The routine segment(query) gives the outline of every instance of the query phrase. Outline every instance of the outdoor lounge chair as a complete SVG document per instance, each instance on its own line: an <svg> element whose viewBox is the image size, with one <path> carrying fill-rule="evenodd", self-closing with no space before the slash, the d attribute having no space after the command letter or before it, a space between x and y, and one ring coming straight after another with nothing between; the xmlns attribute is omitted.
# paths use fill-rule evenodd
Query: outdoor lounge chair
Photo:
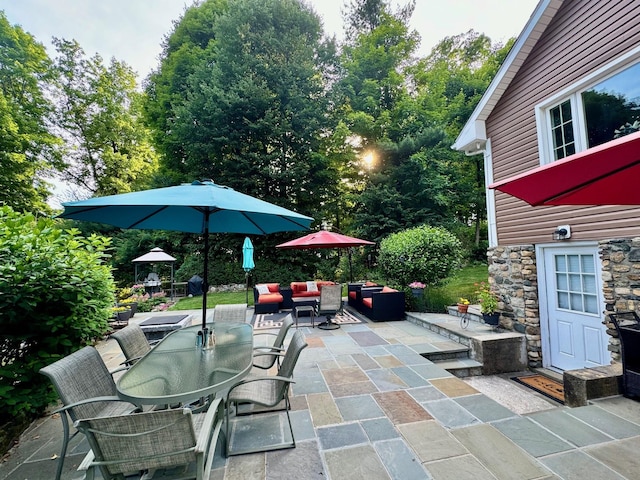
<svg viewBox="0 0 640 480"><path fill-rule="evenodd" d="M129 367L136 363L139 359L151 350L151 345L147 339L141 327L136 324L131 324L126 327L110 335L117 341L125 356L124 364Z"/></svg>
<svg viewBox="0 0 640 480"><path fill-rule="evenodd" d="M93 347L87 346L41 369L40 372L49 378L53 384L64 406L53 413L59 413L63 426L63 441L62 448L58 461L56 480L60 479L69 440L78 433L76 431L70 438L70 433L68 415L74 423L77 419L97 417L108 417L130 413L136 410L136 406L120 400L117 396L116 386L111 375L97 350Z"/></svg>
<svg viewBox="0 0 640 480"><path fill-rule="evenodd" d="M265 336L271 336L275 337L270 345L259 345L254 347L254 351L253 366L259 368L267 370L271 368L276 362L280 367L280 357L284 356L284 341L289 330L293 324L293 320L289 314L283 319L283 323L277 334L270 332L262 332L254 333L254 344L256 339Z"/></svg>
<svg viewBox="0 0 640 480"><path fill-rule="evenodd" d="M298 330L294 333L278 371L277 376L253 376L238 383L230 388L226 401L226 426L225 437L226 441L225 452L227 456L275 450L296 447L291 420L289 415L290 405L288 393L290 384L293 383L293 372L301 351L307 346L302 332ZM275 407L284 401L285 405L285 410L291 436L291 442L257 446L253 445L245 445L234 450L230 448L232 444L230 411L234 408L237 417L238 411L238 405L247 403L269 408ZM257 437L270 435L284 431L284 427L276 432L260 432L244 431L242 436L249 439L249 443ZM269 410L260 410L254 414L271 412ZM251 425L261 425L256 421L252 421Z"/></svg>
<svg viewBox="0 0 640 480"><path fill-rule="evenodd" d="M326 315L326 321L318 324L318 328L327 330L339 328L339 325L331 321L331 317L335 315L343 310L342 291L342 285L338 284L334 285L326 285L322 287L316 315Z"/></svg>
<svg viewBox="0 0 640 480"><path fill-rule="evenodd" d="M213 322L244 323L246 323L247 315L247 303L243 304L228 304L216 305L213 314Z"/></svg>
<svg viewBox="0 0 640 480"><path fill-rule="evenodd" d="M209 479L217 441L222 423L222 414L219 407L222 402L218 398L210 407L206 413L194 414L188 409L160 410L106 418L95 418L76 421L75 426L87 436L91 450L80 466L80 470L87 469L87 479L93 479L97 468L105 479L124 479L126 474L171 468L173 470L163 472L162 478L194 478L198 480ZM185 476L185 471L192 469L194 464L196 471Z"/></svg>

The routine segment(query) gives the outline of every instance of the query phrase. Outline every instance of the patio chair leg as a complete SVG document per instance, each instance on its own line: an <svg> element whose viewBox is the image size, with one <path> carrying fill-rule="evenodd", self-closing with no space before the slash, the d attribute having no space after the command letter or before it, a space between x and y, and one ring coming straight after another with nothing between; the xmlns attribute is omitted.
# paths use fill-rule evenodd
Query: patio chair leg
<svg viewBox="0 0 640 480"><path fill-rule="evenodd" d="M69 424L66 411L60 412L60 417L63 424L63 442L60 455L58 462L55 480L60 480L65 458L69 440L70 440L69 433L70 433Z"/></svg>

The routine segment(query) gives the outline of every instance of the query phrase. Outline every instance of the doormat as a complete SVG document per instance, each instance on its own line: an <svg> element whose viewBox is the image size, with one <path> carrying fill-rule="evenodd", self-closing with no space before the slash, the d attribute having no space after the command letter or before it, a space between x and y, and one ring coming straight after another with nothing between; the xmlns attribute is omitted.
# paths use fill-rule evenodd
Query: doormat
<svg viewBox="0 0 640 480"><path fill-rule="evenodd" d="M512 377L513 380L534 390L549 398L558 402L564 405L564 389L563 384L542 375L527 375L529 376L516 377Z"/></svg>
<svg viewBox="0 0 640 480"><path fill-rule="evenodd" d="M269 329L276 329L281 327L284 318L293 314L289 311L276 313L262 314L254 315L252 323L254 330ZM332 322L339 324L353 324L364 323L363 321L347 310L346 309L341 313L331 317ZM311 326L311 320L309 316L300 316L298 319L298 326ZM325 315L315 317L314 322L316 326L321 322L327 321ZM294 327L295 325L295 318L294 320Z"/></svg>

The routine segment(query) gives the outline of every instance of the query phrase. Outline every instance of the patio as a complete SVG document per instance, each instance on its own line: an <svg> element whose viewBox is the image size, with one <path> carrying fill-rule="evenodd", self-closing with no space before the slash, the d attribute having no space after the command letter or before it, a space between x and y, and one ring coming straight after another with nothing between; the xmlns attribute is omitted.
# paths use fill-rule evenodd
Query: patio
<svg viewBox="0 0 640 480"><path fill-rule="evenodd" d="M509 380L510 375L459 379L418 354L423 350L444 348L451 341L410 322L344 324L341 329L328 331L301 327L309 345L302 353L295 372L292 402L292 417L297 444L295 449L223 458L220 444L210 479L324 478L329 479L448 479L637 478L640 462L635 454L640 448L640 403L620 397L612 397L594 402L586 407L569 409ZM53 479L61 437L60 420L46 416L34 423L0 468L0 479ZM63 479L79 479L83 476L75 470L89 448L79 435L70 445ZM114 369L124 358L116 342L109 340L97 346L109 368ZM198 323L199 312L193 312Z"/></svg>

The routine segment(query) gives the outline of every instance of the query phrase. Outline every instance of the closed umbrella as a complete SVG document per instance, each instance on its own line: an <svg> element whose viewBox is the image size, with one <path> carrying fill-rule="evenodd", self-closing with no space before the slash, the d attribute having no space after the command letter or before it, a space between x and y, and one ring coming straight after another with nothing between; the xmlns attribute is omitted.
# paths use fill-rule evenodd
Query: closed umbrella
<svg viewBox="0 0 640 480"><path fill-rule="evenodd" d="M59 217L71 219L104 223L127 229L134 228L138 229L169 230L202 234L204 238L204 289L202 315L202 326L206 329L206 315L208 284L208 233L228 233L265 234L286 231L307 230L314 219L295 212L241 193L227 187L218 185L209 180L175 186L96 198L63 204L64 211Z"/></svg>
<svg viewBox="0 0 640 480"><path fill-rule="evenodd" d="M249 237L246 237L243 244L243 268L245 272L246 288L246 301L248 304L248 290L249 286L248 283L249 273L255 266L253 258L253 253L254 249L251 241Z"/></svg>

